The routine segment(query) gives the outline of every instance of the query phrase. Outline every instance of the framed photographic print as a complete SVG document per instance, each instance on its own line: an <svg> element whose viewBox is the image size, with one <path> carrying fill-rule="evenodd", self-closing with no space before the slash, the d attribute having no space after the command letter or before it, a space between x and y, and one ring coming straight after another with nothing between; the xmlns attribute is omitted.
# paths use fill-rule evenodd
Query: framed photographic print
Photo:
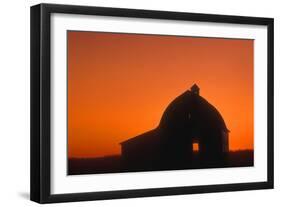
<svg viewBox="0 0 281 207"><path fill-rule="evenodd" d="M94 200L216 192L273 188L273 19L269 18L218 15L144 10L46 4L41 4L31 7L31 200L42 203Z"/></svg>

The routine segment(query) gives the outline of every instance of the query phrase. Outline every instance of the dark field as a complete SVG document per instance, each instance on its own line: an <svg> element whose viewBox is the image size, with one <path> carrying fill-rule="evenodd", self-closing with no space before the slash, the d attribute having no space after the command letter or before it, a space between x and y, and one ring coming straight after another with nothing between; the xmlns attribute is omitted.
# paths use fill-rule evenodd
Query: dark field
<svg viewBox="0 0 281 207"><path fill-rule="evenodd" d="M88 174L107 173L113 173L128 172L131 170L122 169L121 156L117 155L115 156L110 156L95 158L89 158L85 159L77 158L72 158L68 160L68 175ZM254 154L253 150L239 150L237 151L233 151L229 152L228 157L228 163L222 166L218 166L221 168L226 167L239 167L254 166ZM181 169L198 169L203 167L197 166L187 167ZM150 169L151 170L137 170L140 171L154 171ZM174 169L159 169L162 170L176 170ZM158 168L154 170L159 170Z"/></svg>

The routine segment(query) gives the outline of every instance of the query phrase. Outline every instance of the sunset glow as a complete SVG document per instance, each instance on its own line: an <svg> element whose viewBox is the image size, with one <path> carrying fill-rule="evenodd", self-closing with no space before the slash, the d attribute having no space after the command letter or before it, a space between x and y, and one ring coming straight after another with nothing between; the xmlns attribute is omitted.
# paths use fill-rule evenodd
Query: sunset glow
<svg viewBox="0 0 281 207"><path fill-rule="evenodd" d="M254 51L254 40L184 37L157 35L147 35L93 32L86 32L68 31L68 38L68 157L98 157L116 154L120 154L120 142L155 128L158 124L165 109L172 100L187 90L195 83L200 87L200 95L217 108L223 117L229 131L229 142L230 150L249 149L254 149L254 93L253 89Z"/></svg>

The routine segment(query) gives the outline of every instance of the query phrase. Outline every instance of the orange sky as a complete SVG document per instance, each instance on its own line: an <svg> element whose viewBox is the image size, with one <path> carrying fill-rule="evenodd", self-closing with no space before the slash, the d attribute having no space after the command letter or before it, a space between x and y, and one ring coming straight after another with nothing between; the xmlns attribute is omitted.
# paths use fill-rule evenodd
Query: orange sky
<svg viewBox="0 0 281 207"><path fill-rule="evenodd" d="M95 157L120 153L120 142L140 134L157 126L164 110L173 99L191 87L194 82L200 86L200 94L219 110L223 117L230 132L230 149L253 149L254 142L253 135L253 49L255 43L251 40L180 37L174 36L152 35L121 34L94 32L82 32L68 31L68 149L69 157Z"/></svg>

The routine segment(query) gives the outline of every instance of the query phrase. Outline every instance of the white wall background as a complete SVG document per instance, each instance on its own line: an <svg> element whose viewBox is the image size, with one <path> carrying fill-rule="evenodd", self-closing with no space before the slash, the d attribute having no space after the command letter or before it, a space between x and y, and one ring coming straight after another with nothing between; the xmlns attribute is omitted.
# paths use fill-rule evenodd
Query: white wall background
<svg viewBox="0 0 281 207"><path fill-rule="evenodd" d="M35 0L29 1L1 1L0 36L0 151L0 206L36 206L36 203L29 201L29 169L30 165L29 160L29 124L30 120L29 115L29 99L30 95L29 90L29 42L29 7L41 2L48 3L75 4L143 9L166 10L190 12L252 16L275 17L275 136L275 190L264 190L206 194L161 197L113 200L109 201L98 201L75 203L70 203L54 204L53 206L153 206L190 206L194 205L199 206L213 205L220 206L264 206L268 205L277 206L281 201L281 181L280 177L281 169L281 153L280 146L281 142L279 138L281 135L281 113L280 109L281 101L281 73L279 69L281 65L280 55L281 41L281 3L277 0L252 1L242 0L229 1L221 0L171 0L167 1L161 0L109 0L105 1L99 0L77 0L39 1Z"/></svg>

